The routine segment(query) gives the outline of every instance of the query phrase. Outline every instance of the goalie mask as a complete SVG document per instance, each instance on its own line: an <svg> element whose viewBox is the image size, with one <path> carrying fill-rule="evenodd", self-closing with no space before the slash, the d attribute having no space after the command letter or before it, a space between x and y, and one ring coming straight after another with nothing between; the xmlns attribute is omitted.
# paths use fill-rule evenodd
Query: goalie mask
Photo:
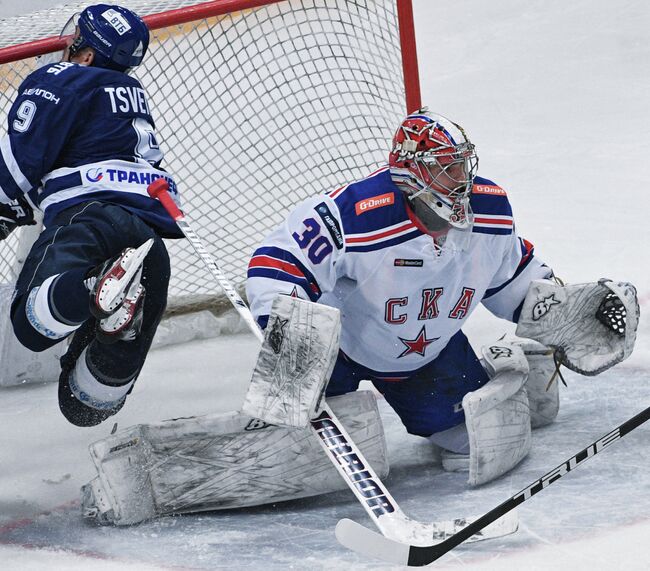
<svg viewBox="0 0 650 571"><path fill-rule="evenodd" d="M73 16L64 29L62 35L77 32L68 50L68 60L84 48L89 47L96 51L92 66L127 72L141 63L147 50L149 42L149 31L144 21L131 10L116 5L98 4L87 8L80 13Z"/></svg>
<svg viewBox="0 0 650 571"><path fill-rule="evenodd" d="M394 136L389 161L392 180L405 194L415 214L431 230L441 230L449 225L462 229L470 228L474 220L469 201L478 165L478 159L474 147L460 126L439 115L429 112L427 108L423 108L405 118Z"/></svg>

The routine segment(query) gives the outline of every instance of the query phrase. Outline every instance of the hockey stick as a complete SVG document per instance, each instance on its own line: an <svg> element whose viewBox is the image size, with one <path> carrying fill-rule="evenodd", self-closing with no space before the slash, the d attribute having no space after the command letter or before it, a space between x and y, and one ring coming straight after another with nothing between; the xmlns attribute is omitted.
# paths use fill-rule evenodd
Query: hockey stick
<svg viewBox="0 0 650 571"><path fill-rule="evenodd" d="M322 399L320 412L310 422L310 426L328 457L350 489L383 534L399 541L427 544L433 539L442 539L451 535L461 527L464 521L423 523L408 518L397 504L326 402ZM163 179L158 179L149 185L148 193L159 200L190 242L195 251L208 268L257 339L262 343L264 336L248 307L219 268L168 192L168 183ZM506 518L469 541L473 541L501 536L515 532L519 524L516 517Z"/></svg>
<svg viewBox="0 0 650 571"><path fill-rule="evenodd" d="M405 545L384 537L350 520L344 519L337 524L336 533L338 540L345 546L364 555L376 557L395 564L413 566L423 566L432 563L474 534L480 533L486 526L503 516L569 472L589 458L595 455L650 419L650 406L643 411L619 426L520 491L516 494L442 542L426 546Z"/></svg>

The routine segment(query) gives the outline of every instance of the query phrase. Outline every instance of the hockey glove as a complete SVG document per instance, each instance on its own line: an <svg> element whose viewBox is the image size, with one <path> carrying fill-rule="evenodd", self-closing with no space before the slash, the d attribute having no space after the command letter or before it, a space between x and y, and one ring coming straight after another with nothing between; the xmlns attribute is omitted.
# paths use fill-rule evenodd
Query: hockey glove
<svg viewBox="0 0 650 571"><path fill-rule="evenodd" d="M553 349L556 361L572 370L585 375L596 375L627 358L633 350L639 318L639 306L635 287L625 282L614 282L608 279L602 279L595 283L559 285L547 280L533 281L526 296L516 330L516 336L533 339Z"/></svg>
<svg viewBox="0 0 650 571"><path fill-rule="evenodd" d="M32 225L36 224L33 210L25 198L21 197L7 204L0 203L0 241L4 240L19 226Z"/></svg>

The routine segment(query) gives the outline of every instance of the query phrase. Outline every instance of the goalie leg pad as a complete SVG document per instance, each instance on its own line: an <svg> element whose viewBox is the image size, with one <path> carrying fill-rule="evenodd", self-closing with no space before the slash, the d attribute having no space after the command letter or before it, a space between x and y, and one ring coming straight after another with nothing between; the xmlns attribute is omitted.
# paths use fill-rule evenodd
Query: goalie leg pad
<svg viewBox="0 0 650 571"><path fill-rule="evenodd" d="M560 405L559 392L559 383L557 379L553 380L556 375L556 366L550 349L533 340L521 340L521 345L529 365L529 373L526 383L530 412L531 428L535 429L552 423L558 415Z"/></svg>
<svg viewBox="0 0 650 571"><path fill-rule="evenodd" d="M531 425L533 429L548 425L554 421L559 411L559 384L556 379L557 375L555 362L553 358L553 350L534 340L521 338L507 333L499 342L514 344L522 349L528 363L529 371L525 386L527 391L530 411Z"/></svg>
<svg viewBox="0 0 650 571"><path fill-rule="evenodd" d="M340 330L340 315L338 309L279 294L274 301L265 336L242 409L245 414L272 424L291 427L305 427L313 417L334 367L338 353Z"/></svg>
<svg viewBox="0 0 650 571"><path fill-rule="evenodd" d="M133 524L159 516L177 513L190 513L259 505L311 496L348 488L345 483L324 453L310 428L294 429L273 426L238 412L232 412L131 427L91 445L90 452L99 475L82 489L82 514L95 522L119 525ZM371 391L359 391L328 399L328 403L380 477L386 476L388 472L384 435L375 397Z"/></svg>
<svg viewBox="0 0 650 571"><path fill-rule="evenodd" d="M468 393L463 399L462 403L465 414L470 451L469 458L469 476L468 483L472 486L484 484L507 472L519 463L529 452L531 445L531 432L529 406L525 383L529 370L527 361L521 348L511 343L501 342L481 349L491 380L478 390Z"/></svg>

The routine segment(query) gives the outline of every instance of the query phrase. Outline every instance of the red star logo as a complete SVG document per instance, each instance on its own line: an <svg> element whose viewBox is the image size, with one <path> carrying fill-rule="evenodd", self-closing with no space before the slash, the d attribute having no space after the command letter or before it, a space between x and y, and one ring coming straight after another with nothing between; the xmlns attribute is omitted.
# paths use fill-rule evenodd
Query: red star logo
<svg viewBox="0 0 650 571"><path fill-rule="evenodd" d="M414 340L408 340L398 337L407 348L397 357L400 358L406 356L412 353L416 353L422 356L425 356L425 351L428 345L440 338L438 337L427 340L425 327L424 324L418 335Z"/></svg>
<svg viewBox="0 0 650 571"><path fill-rule="evenodd" d="M287 294L283 293L280 295L285 295L289 297L295 298L299 298L298 292L296 286L294 286L292 291L291 292Z"/></svg>

